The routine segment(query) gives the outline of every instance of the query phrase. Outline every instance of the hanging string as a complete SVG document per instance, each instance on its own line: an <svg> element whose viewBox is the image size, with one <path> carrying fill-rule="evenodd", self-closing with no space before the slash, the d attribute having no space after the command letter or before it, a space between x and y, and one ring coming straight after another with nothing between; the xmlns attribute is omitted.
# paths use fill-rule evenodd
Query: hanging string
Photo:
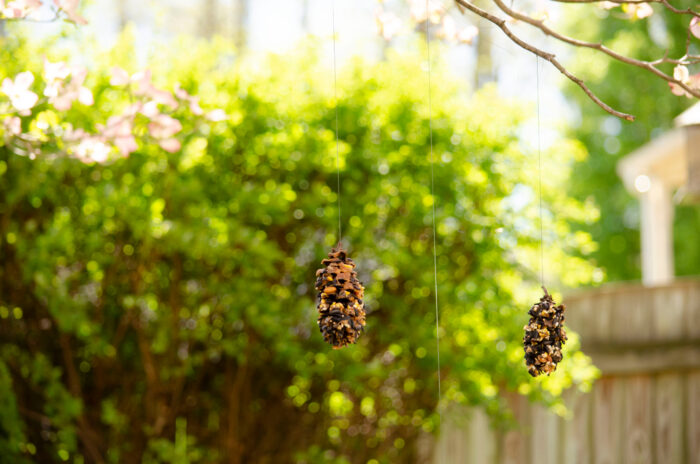
<svg viewBox="0 0 700 464"><path fill-rule="evenodd" d="M336 47L335 7L335 1L332 0L331 4L332 8L332 29L333 35L332 39L333 51L333 64L334 86L335 125L336 158L337 180L338 224L338 244L340 244L342 239L341 212L341 201L340 174L339 151L339 129L338 104L337 81Z"/></svg>
<svg viewBox="0 0 700 464"><path fill-rule="evenodd" d="M432 202L433 253L434 286L435 304L435 325L437 356L438 411L440 425L442 422L442 417L440 409L441 397L440 348L439 323L439 310L438 291L437 268L436 231L436 202L434 190L434 164L433 141L432 118L431 71L430 32L430 18L427 18L426 23L427 70L428 72L428 115L429 131L430 153L431 194ZM429 0L426 0L426 11L429 11Z"/></svg>
<svg viewBox="0 0 700 464"><path fill-rule="evenodd" d="M537 124L537 136L538 158L539 199L540 243L540 272L541 284L544 289L545 285L544 276L544 258L543 223L543 211L542 188L542 174L541 139L540 106L540 95L539 56L536 55L536 94Z"/></svg>

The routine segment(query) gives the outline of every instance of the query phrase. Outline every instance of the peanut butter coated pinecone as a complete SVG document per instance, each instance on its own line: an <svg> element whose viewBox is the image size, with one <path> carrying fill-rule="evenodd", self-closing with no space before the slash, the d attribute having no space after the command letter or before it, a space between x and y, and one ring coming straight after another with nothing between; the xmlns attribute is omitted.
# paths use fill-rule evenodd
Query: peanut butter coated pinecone
<svg viewBox="0 0 700 464"><path fill-rule="evenodd" d="M331 344L335 350L356 342L365 325L365 314L363 301L364 291L362 284L357 278L354 262L348 257L346 252L339 243L329 254L329 258L322 261L324 267L316 272L317 279L315 285L319 297L318 309L319 313L318 324L325 341Z"/></svg>
<svg viewBox="0 0 700 464"><path fill-rule="evenodd" d="M543 286L544 295L538 303L534 304L528 313L531 317L528 325L524 327L525 333L524 340L525 360L528 367L528 372L534 377L544 373L548 375L556 370L557 365L562 359L562 345L566 342L567 338L563 325L565 317L564 313L565 307L561 305L557 306L547 291Z"/></svg>

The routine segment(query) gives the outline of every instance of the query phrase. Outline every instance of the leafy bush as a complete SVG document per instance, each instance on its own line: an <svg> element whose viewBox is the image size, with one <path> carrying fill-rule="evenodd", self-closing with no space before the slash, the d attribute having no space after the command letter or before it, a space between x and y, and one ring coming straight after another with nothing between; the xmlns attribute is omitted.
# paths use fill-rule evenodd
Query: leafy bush
<svg viewBox="0 0 700 464"><path fill-rule="evenodd" d="M183 149L170 154L145 137L131 156L102 164L86 163L69 156L24 157L0 146L0 429L0 458L5 462L214 462L226 458L226 462L416 462L423 451L416 439L438 429L431 206L436 205L443 404L483 404L497 423L508 423L502 393L511 391L552 402L563 387L589 382L593 370L572 339L556 377L532 380L523 366L521 340L529 306L538 297L539 229L536 219L536 157L517 136L526 130L524 110L487 89L468 99L457 81L436 65L433 104L435 197L430 195L430 156L425 83L418 57L394 57L378 64L355 61L339 72L340 172L343 243L349 248L367 290L368 328L358 344L336 352L323 343L315 323L314 271L338 239L334 113L330 73L306 47L292 57L238 60L226 45L183 42L153 59L153 72L160 85L172 89L176 82L211 106L222 107L230 117L222 122L195 121L182 114ZM547 279L553 285L576 286L589 280L592 270L583 259L569 257L571 251L593 249L587 233L569 233L568 220L593 221L596 213L562 194L571 160L581 148L565 140L544 154L552 163L544 182ZM94 107L74 107L65 116L76 127L94 127L127 103L108 86L108 71L114 64L133 70L128 37L110 53L95 54L91 78ZM41 66L36 56L61 53L5 40L2 76ZM45 108L43 117L51 124L64 125Z"/></svg>

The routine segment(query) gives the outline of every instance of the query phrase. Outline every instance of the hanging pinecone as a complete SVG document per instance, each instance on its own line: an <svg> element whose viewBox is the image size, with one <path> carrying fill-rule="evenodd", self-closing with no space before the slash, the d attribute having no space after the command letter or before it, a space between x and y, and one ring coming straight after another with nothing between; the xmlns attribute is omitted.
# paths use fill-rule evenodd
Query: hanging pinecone
<svg viewBox="0 0 700 464"><path fill-rule="evenodd" d="M342 245L338 244L329 254L329 258L322 261L324 267L316 272L317 279L315 286L319 296L318 309L319 313L318 324L325 341L331 344L335 350L356 342L365 325L365 314L363 301L364 291L362 284L357 278L354 261L347 257L346 251L342 249Z"/></svg>
<svg viewBox="0 0 700 464"><path fill-rule="evenodd" d="M557 365L562 359L562 346L567 339L566 333L563 326L565 305L557 306L547 291L543 286L544 295L538 303L534 304L528 313L531 317L528 325L524 326L525 333L524 340L525 360L528 367L528 372L534 377L544 373L548 375L556 370Z"/></svg>

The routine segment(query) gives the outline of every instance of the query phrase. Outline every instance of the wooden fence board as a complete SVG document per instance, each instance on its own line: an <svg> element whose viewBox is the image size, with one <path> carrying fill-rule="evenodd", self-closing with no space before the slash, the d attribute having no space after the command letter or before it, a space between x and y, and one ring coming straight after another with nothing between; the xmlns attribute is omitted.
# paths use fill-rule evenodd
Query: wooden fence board
<svg viewBox="0 0 700 464"><path fill-rule="evenodd" d="M700 286L689 288L687 292L686 324L687 328L687 335L690 340L700 340Z"/></svg>
<svg viewBox="0 0 700 464"><path fill-rule="evenodd" d="M620 382L613 378L602 378L594 385L593 398L594 403L593 412L593 434L594 456L593 463L598 464L618 464L621 460L622 453L620 444L622 436L622 391Z"/></svg>
<svg viewBox="0 0 700 464"><path fill-rule="evenodd" d="M688 374L687 379L687 415L686 454L690 463L700 463L700 370L696 370Z"/></svg>
<svg viewBox="0 0 700 464"><path fill-rule="evenodd" d="M655 401L654 420L655 434L654 441L655 445L656 463L683 463L683 399L682 376L673 373L659 375L655 382Z"/></svg>
<svg viewBox="0 0 700 464"><path fill-rule="evenodd" d="M532 420L533 430L530 436L530 462L540 464L557 464L559 439L557 425L557 416L551 413L542 405L532 405Z"/></svg>
<svg viewBox="0 0 700 464"><path fill-rule="evenodd" d="M473 410L468 443L467 455L469 460L464 462L482 463L487 464L495 464L495 432L490 426L489 420L483 409L479 408Z"/></svg>
<svg viewBox="0 0 700 464"><path fill-rule="evenodd" d="M594 300L593 301L590 309L592 317L592 323L590 327L591 332L588 335L587 339L589 339L591 343L605 343L610 341L611 327L611 315L613 308L615 296L610 294L603 294L598 301Z"/></svg>
<svg viewBox="0 0 700 464"><path fill-rule="evenodd" d="M574 391L570 391L566 393L566 402L572 413L572 417L565 422L564 429L563 449L564 456L563 463L578 464L591 464L591 421L592 395Z"/></svg>
<svg viewBox="0 0 700 464"><path fill-rule="evenodd" d="M684 309L685 291L681 288L660 288L653 290L653 331L654 337L653 341L662 342L677 341L684 339L685 325Z"/></svg>
<svg viewBox="0 0 700 464"><path fill-rule="evenodd" d="M652 338L653 323L652 320L652 313L649 308L650 302L646 295L636 292L627 292L616 296L612 313L612 318L611 341L617 344L624 343L632 343L639 344L648 343Z"/></svg>
<svg viewBox="0 0 700 464"><path fill-rule="evenodd" d="M626 384L625 393L625 413L624 462L628 464L653 464L652 437L652 382L649 376L639 375L625 379Z"/></svg>
<svg viewBox="0 0 700 464"><path fill-rule="evenodd" d="M540 407L529 404L525 398L514 393L506 394L506 398L520 426L516 430L494 431L483 411L460 412L452 416L467 418L463 423L447 423L439 442L433 449L433 463L438 464L652 464L700 464L700 280L680 280L669 285L652 288L627 284L593 290L567 301L567 325L581 336L581 345L603 372L590 393L565 392L564 400L574 416L567 421Z"/></svg>
<svg viewBox="0 0 700 464"><path fill-rule="evenodd" d="M510 393L506 396L508 404L513 413L515 419L519 425L518 429L510 430L505 432L501 441L503 448L500 453L501 459L501 464L529 464L529 449L527 437L528 431L526 427L530 422L530 406L527 399L517 394Z"/></svg>

